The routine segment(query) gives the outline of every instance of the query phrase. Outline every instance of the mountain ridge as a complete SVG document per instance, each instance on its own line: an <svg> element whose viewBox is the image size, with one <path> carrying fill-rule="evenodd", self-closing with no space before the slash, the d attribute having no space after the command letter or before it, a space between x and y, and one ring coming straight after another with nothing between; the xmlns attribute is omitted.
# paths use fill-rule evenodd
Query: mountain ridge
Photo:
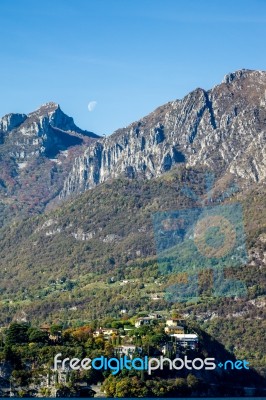
<svg viewBox="0 0 266 400"><path fill-rule="evenodd" d="M266 140L266 72L243 69L226 75L221 83L208 90L197 88L182 99L171 101L157 108L146 116L124 128L119 129L106 138L77 127L72 118L63 113L59 105L53 102L48 102L29 114L7 114L0 121L0 160L2 167L0 174L0 224L6 223L5 215L16 216L42 212L45 208L90 189L110 179L120 177L146 179L157 177L178 165L193 167L204 165L214 172L217 179L233 174L241 185L264 181L266 177L266 158L264 149Z"/></svg>
<svg viewBox="0 0 266 400"><path fill-rule="evenodd" d="M265 103L266 99L266 72L243 69L226 75L221 83L208 91L198 88L188 94L181 100L176 100L159 107L147 116L131 124L127 128L119 129L106 138L98 140L87 148L82 155L75 160L72 170L64 182L64 187L60 194L61 199L94 187L98 184L115 177L120 176L143 178L149 179L158 176L172 168L175 164L184 163L189 166L203 164L216 171L216 175L223 173L231 173L242 179L250 181L260 181L266 178L265 172L266 160L264 152L266 119Z"/></svg>
<svg viewBox="0 0 266 400"><path fill-rule="evenodd" d="M64 177L70 170L75 157L82 153L90 142L101 137L93 133L80 129L75 124L72 117L67 116L55 102L46 103L36 110L28 114L18 114L13 113L7 114L0 119L0 161L1 165L0 176L0 226L10 219L35 213L43 212L47 204L51 202L58 194L63 185Z"/></svg>
<svg viewBox="0 0 266 400"><path fill-rule="evenodd" d="M225 81L208 92L198 88L183 99L167 103L140 120L106 138L93 138L82 135L83 144L71 145L64 151L57 142L58 154L48 156L47 149L40 154L31 154L31 143L24 145L23 139L38 139L44 135L63 133L81 141L81 133L67 130L71 125L71 120L57 117L49 124L49 111L53 116L58 106L53 103L39 112L47 119L38 125L38 112L31 117L32 124L27 125L24 114L19 114L4 123L6 133L12 140L0 145L1 166L0 177L0 216L13 215L17 220L4 221L6 226L0 230L0 323L5 326L22 318L40 323L44 322L81 323L110 317L118 318L125 309L130 317L139 313L178 310L193 321L197 321L214 337L233 351L238 358L252 357L253 367L265 374L265 360L262 338L265 327L266 205L265 164L265 96L266 72L244 71L228 76ZM229 259L225 273L226 277L243 281L247 289L246 297L215 297L212 292L210 270L199 271L200 302L179 303L167 298L167 290L171 285L182 282L175 273L162 274L159 267L160 262L155 237L157 232L153 222L153 214L164 212L171 216L173 210L188 210L206 206L226 206L239 202L244 210L241 220L246 233L248 260L235 269ZM60 198L68 200L51 210L47 209L63 190L67 192ZM10 156L9 152L20 146L25 158ZM206 177L213 179L212 188L206 181ZM28 135L21 133L19 126L25 129ZM173 233L179 235L177 224ZM195 273L193 261L190 272ZM166 219L165 231L170 226Z"/></svg>

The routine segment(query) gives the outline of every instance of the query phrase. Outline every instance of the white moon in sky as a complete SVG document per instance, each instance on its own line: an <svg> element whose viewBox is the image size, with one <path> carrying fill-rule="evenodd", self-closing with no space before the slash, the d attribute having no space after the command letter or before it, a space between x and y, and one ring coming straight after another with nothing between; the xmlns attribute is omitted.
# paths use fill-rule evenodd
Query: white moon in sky
<svg viewBox="0 0 266 400"><path fill-rule="evenodd" d="M89 112L92 112L95 108L97 104L97 101L90 101L88 104L88 108Z"/></svg>

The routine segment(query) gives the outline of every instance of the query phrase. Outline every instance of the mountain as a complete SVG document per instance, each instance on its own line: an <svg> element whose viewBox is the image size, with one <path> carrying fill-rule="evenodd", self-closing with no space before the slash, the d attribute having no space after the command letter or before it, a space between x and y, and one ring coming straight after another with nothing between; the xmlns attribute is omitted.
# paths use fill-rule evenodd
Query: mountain
<svg viewBox="0 0 266 400"><path fill-rule="evenodd" d="M217 177L227 174L232 174L239 178L252 182L260 182L266 178L266 161L265 150L266 136L265 132L266 120L266 71L241 70L226 75L222 83L210 90L196 89L181 100L170 102L158 108L154 112L123 129L119 129L110 136L94 142L75 161L72 169L64 183L64 187L60 194L60 198L65 198L74 193L79 193L92 188L108 179L123 176L131 178L149 178L156 177L169 170L175 165L182 164L195 167L204 165L214 172Z"/></svg>
<svg viewBox="0 0 266 400"><path fill-rule="evenodd" d="M112 178L121 177L144 179L157 177L176 166L184 165L190 167L204 166L214 173L217 181L233 175L240 186L265 181L266 167L265 149L266 99L266 72L261 71L242 70L226 75L222 83L210 90L197 89L190 93L183 99L170 102L158 108L154 112L125 128L118 130L108 137L100 137L91 132L83 131L74 124L73 119L64 114L56 103L48 103L28 115L22 114L9 114L0 119L0 226L17 217L31 215L42 212L62 200L80 193Z"/></svg>
<svg viewBox="0 0 266 400"><path fill-rule="evenodd" d="M99 137L94 133L82 130L75 125L73 119L64 114L59 105L54 103L46 103L37 110L27 115L23 114L7 114L0 121L0 162L1 166L0 175L0 224L12 216L16 216L43 211L45 206L59 193L62 188L64 177L70 170L75 157L82 153L86 147Z"/></svg>
<svg viewBox="0 0 266 400"><path fill-rule="evenodd" d="M170 285L177 282L177 275L161 273L155 240L156 232L152 217L158 212L169 212L200 207L205 198L205 168L196 170L179 166L155 179L143 180L121 178L106 182L49 212L11 225L0 231L0 324L5 325L14 320L24 321L75 324L100 320L110 317L119 318L121 310L125 310L130 317L140 312L170 313L176 309L190 321L195 321L237 357L249 359L257 370L263 372L265 357L263 336L265 331L266 249L266 185L253 184L248 190L233 193L222 191L227 196L221 204L219 197L212 196L212 206L241 203L243 208L243 222L247 238L248 260L236 268L232 268L229 262L226 274L243 282L247 288L247 296L215 297L210 294L210 270L202 270L199 277L200 300L180 303L164 297ZM197 194L196 200L190 197L182 190L186 185Z"/></svg>
<svg viewBox="0 0 266 400"><path fill-rule="evenodd" d="M109 316L119 318L122 309L130 316L153 311L171 314L176 309L190 321L197 321L203 329L241 359L246 357L258 371L263 372L265 357L263 337L265 331L266 203L265 129L266 117L265 104L266 72L242 70L226 76L222 84L209 91L198 89L184 98L162 106L146 117L106 138L100 138L76 128L69 117L62 116L58 105L47 105L32 114L7 116L1 122L1 138L2 219L9 215L21 217L0 229L0 323L6 325L13 320L22 320L71 323L102 321ZM179 301L166 297L167 291L179 278L173 269L169 274L161 272L156 236L159 232L153 218L158 213L166 213L165 225L160 234L164 243L168 240L170 230L178 240L185 222L180 219L180 229L175 225L171 228L171 216L178 211L212 207L223 207L234 211L236 202L242 207L241 230L246 240L247 255L235 269L233 258L227 259L226 278L233 278L244 283L246 288L245 297L236 295L216 297L210 289L213 274L210 267L200 271L198 278L200 297L198 301ZM188 259L189 249L183 245L182 251L189 263L189 272L195 273L195 263ZM39 141L34 153L33 139ZM195 240L188 230L189 241ZM65 201L54 203L60 198Z"/></svg>

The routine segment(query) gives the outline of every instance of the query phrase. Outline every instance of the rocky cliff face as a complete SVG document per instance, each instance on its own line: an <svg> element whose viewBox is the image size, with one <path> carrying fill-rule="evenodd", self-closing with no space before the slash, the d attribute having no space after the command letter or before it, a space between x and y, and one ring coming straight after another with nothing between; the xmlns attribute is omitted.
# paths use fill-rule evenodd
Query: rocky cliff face
<svg viewBox="0 0 266 400"><path fill-rule="evenodd" d="M208 91L199 88L187 95L184 99L170 102L159 108L146 117L124 129L120 129L110 136L96 141L89 145L81 156L76 158L72 169L64 183L64 187L60 194L60 198L65 198L73 194L82 192L110 178L114 178L122 175L132 178L149 178L156 177L180 163L184 163L188 166L204 165L218 176L222 174L229 173L246 180L260 181L266 178L266 72L258 71L242 70L226 75L221 84Z"/></svg>
<svg viewBox="0 0 266 400"><path fill-rule="evenodd" d="M2 139L4 136L4 134L11 131L18 126L24 122L27 117L25 114L20 114L12 113L4 116L0 121L0 131L2 134Z"/></svg>
<svg viewBox="0 0 266 400"><path fill-rule="evenodd" d="M27 115L23 114L9 114L3 117L0 121L0 143L6 146L1 148L1 153L6 153L10 147L10 150L7 155L15 158L18 162L30 159L36 155L44 155L49 157L56 156L61 150L65 150L72 146L82 144L85 137L97 138L98 136L91 132L83 131L75 125L73 119L62 112L59 105L54 103L46 103L37 110Z"/></svg>
<svg viewBox="0 0 266 400"><path fill-rule="evenodd" d="M42 211L46 204L58 194L62 188L64 179L71 169L74 159L82 153L98 136L91 132L83 131L75 125L72 118L63 113L58 104L52 103L46 103L37 110L27 115L23 114L9 114L3 117L0 122L0 227L5 218L22 210L26 212L37 212Z"/></svg>
<svg viewBox="0 0 266 400"><path fill-rule="evenodd" d="M58 197L64 199L92 188L108 179L123 176L130 178L147 179L156 177L180 164L190 167L204 166L218 177L232 174L238 179L246 181L263 181L266 177L266 72L258 71L242 70L227 75L221 84L208 91L198 88L182 99L167 103L147 116L123 129L119 129L107 138L101 138L93 133L82 130L75 125L73 119L62 112L58 104L48 103L28 115L22 114L7 114L0 121L0 226L10 214L16 215L21 212L32 213L41 212L54 199Z"/></svg>

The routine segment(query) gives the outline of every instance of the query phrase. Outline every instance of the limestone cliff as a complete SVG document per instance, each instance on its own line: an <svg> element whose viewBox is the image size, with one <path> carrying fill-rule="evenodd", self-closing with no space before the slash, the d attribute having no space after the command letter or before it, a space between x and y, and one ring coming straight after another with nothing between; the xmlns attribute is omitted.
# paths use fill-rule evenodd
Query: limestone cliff
<svg viewBox="0 0 266 400"><path fill-rule="evenodd" d="M93 133L82 130L75 125L73 119L65 114L57 103L46 103L35 111L29 114L7 114L0 121L0 226L12 216L43 211L44 207L55 198L63 187L64 179L71 169L74 159L83 152L88 145L99 136Z"/></svg>
<svg viewBox="0 0 266 400"><path fill-rule="evenodd" d="M60 194L61 198L92 188L96 185L109 179L123 175L132 178L149 178L156 177L180 163L184 163L188 166L205 165L218 176L224 173L229 172L241 178L254 181L263 180L266 176L266 155L265 151L266 139L266 72L260 71L242 70L226 75L221 84L208 91L198 88L189 94L181 100L176 100L163 105L147 116L123 129L119 129L110 136L96 141L87 147L83 154L76 158L72 169L64 183L64 187Z"/></svg>

